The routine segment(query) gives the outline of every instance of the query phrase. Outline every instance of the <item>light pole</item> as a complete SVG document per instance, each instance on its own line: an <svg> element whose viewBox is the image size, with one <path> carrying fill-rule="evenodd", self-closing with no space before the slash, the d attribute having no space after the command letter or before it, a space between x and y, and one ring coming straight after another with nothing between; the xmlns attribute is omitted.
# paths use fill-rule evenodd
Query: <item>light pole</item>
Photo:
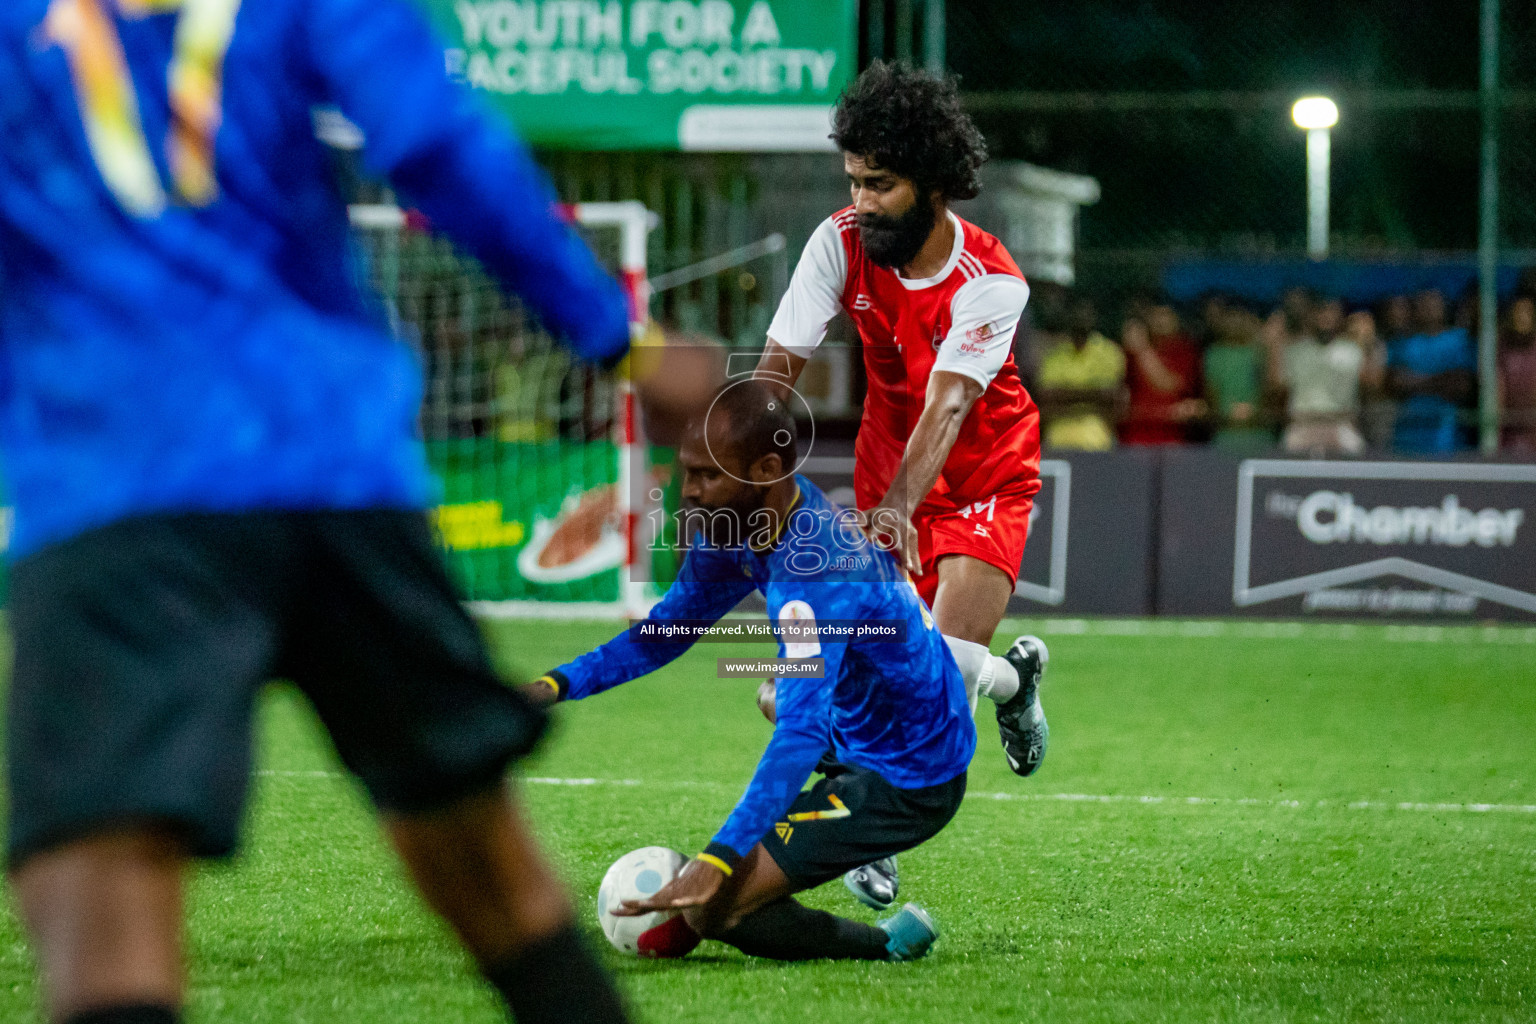
<svg viewBox="0 0 1536 1024"><path fill-rule="evenodd" d="M1293 122L1307 133L1308 252L1310 259L1327 259L1329 243L1330 161L1330 129L1338 122L1338 108L1330 98L1319 96L1299 98L1294 104L1291 111Z"/></svg>

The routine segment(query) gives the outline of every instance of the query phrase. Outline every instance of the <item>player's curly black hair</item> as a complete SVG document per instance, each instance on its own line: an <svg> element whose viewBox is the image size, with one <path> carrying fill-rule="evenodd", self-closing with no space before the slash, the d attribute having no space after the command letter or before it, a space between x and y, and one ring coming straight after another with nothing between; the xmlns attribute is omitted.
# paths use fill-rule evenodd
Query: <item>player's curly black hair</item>
<svg viewBox="0 0 1536 1024"><path fill-rule="evenodd" d="M938 77L903 63L876 60L843 91L834 112L832 139L844 152L871 159L875 165L911 179L924 192L935 189L947 200L973 199L980 191L979 168L988 156L984 139L962 107L955 77Z"/></svg>

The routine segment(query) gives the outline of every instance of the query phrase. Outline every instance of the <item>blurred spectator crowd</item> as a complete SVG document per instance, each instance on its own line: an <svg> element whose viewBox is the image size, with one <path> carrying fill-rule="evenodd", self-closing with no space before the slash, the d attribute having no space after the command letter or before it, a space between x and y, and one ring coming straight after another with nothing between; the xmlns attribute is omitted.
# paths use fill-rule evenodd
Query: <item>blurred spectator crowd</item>
<svg viewBox="0 0 1536 1024"><path fill-rule="evenodd" d="M1047 448L1103 451L1118 445L1209 444L1244 456L1277 450L1307 456L1354 456L1368 451L1420 455L1446 454L1476 448L1478 436L1477 309L1475 292L1449 308L1446 297L1433 288L1359 307L1301 288L1290 289L1273 309L1217 293L1184 310L1156 294L1132 296L1113 325L1086 295L1046 284L1032 297L1032 327L1019 342L1020 365L1042 414L1042 438ZM1502 452L1536 458L1536 276L1528 276L1500 312L1498 351Z"/></svg>

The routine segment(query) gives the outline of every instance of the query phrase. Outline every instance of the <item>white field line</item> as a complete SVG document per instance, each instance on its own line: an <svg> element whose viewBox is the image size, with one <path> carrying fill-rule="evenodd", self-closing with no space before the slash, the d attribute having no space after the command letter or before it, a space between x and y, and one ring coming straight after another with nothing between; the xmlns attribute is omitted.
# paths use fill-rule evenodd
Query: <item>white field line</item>
<svg viewBox="0 0 1536 1024"><path fill-rule="evenodd" d="M1188 797L1116 794L1023 794L999 792L966 794L971 797L1004 801L1035 801L1165 805L1220 805L1276 807L1306 809L1388 810L1454 813L1499 813L1536 814L1536 805L1476 803L1319 800L1308 801L1255 798Z"/></svg>
<svg viewBox="0 0 1536 1024"><path fill-rule="evenodd" d="M1342 641L1373 640L1396 643L1536 645L1536 627L1497 625L1436 625L1246 621L1233 620L1009 618L999 628L999 635L1016 630L1032 631L1042 636L1067 635L1168 638L1337 640Z"/></svg>
<svg viewBox="0 0 1536 1024"><path fill-rule="evenodd" d="M968 799L1003 801L1084 803L1184 806L1244 806L1304 809L1391 810L1416 812L1536 814L1536 804L1457 803L1453 802L1400 802L1373 800L1303 800L1114 794L979 792L966 793ZM730 783L690 780L649 783L636 779L564 778L557 777L517 777L525 784L581 787L598 786L735 789ZM298 771L264 769L257 772L258 776L284 778L343 778L343 772L318 770Z"/></svg>

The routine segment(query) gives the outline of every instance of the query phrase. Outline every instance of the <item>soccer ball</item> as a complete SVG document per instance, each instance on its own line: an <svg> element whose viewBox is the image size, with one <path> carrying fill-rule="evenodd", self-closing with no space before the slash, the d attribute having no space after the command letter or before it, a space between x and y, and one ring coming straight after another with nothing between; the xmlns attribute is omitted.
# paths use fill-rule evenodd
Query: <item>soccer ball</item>
<svg viewBox="0 0 1536 1024"><path fill-rule="evenodd" d="M622 856L609 868L600 885L597 897L598 920L608 941L618 950L640 956L672 955L655 948L657 944L651 941L642 944L641 939L647 932L667 924L679 915L677 911L655 911L635 917L618 917L609 912L627 900L641 899L653 895L674 878L689 860L681 854L665 847L651 846L632 851Z"/></svg>

